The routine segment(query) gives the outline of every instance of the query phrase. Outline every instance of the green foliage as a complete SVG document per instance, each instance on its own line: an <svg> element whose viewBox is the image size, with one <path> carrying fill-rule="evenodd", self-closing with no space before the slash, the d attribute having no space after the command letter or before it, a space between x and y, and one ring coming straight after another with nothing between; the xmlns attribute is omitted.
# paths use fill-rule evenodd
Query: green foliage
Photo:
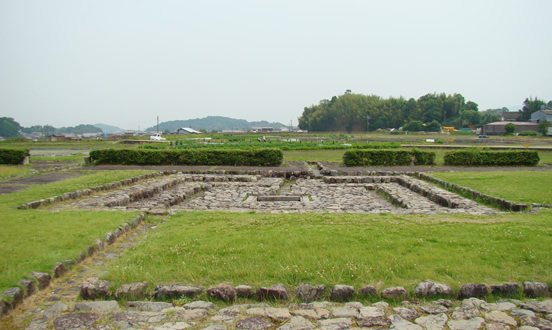
<svg viewBox="0 0 552 330"><path fill-rule="evenodd" d="M509 123L504 126L505 131L505 135L506 134L510 135L514 133L516 129L516 125L512 123Z"/></svg>
<svg viewBox="0 0 552 330"><path fill-rule="evenodd" d="M217 143L208 143L186 140L177 140L171 143L171 147L177 149L204 149L208 148L219 149L242 149L277 148L283 150L319 150L342 149L380 149L399 148L402 146L397 142L391 142L349 143L345 144L346 138L340 136L338 141L335 140L323 142L302 142L274 141L260 142L256 139L259 137L255 135L255 139L245 139L238 137L228 136L228 142L223 144ZM153 149L158 147L150 147Z"/></svg>
<svg viewBox="0 0 552 330"><path fill-rule="evenodd" d="M539 134L537 132L533 131L523 131L517 134L520 136L538 136Z"/></svg>
<svg viewBox="0 0 552 330"><path fill-rule="evenodd" d="M536 166L540 159L537 151L523 150L495 151L485 151L475 148L471 148L469 149L447 152L446 152L444 157L445 165L458 166Z"/></svg>
<svg viewBox="0 0 552 330"><path fill-rule="evenodd" d="M404 131L417 132L424 131L424 124L420 121L415 120L410 122L406 125L403 128Z"/></svg>
<svg viewBox="0 0 552 330"><path fill-rule="evenodd" d="M425 131L428 132L439 132L441 131L441 127L440 123L436 120L433 120L433 121L427 124L425 128Z"/></svg>
<svg viewBox="0 0 552 330"><path fill-rule="evenodd" d="M90 155L91 161L96 164L139 165L218 165L241 166L278 166L282 164L283 160L283 151L279 149L267 149L251 149L247 150L231 149L196 149L162 150L126 149L116 150L112 149L98 150L91 150Z"/></svg>
<svg viewBox="0 0 552 330"><path fill-rule="evenodd" d="M522 109L521 114L519 118L520 121L529 121L531 118L531 114L541 109L541 105L542 106L546 104L543 100L539 100L539 99L535 97L534 99L531 97L525 99L523 108Z"/></svg>
<svg viewBox="0 0 552 330"><path fill-rule="evenodd" d="M21 130L21 125L12 118L6 117L1 117L0 120L0 136L5 137L3 138L18 137L22 135L18 132Z"/></svg>
<svg viewBox="0 0 552 330"><path fill-rule="evenodd" d="M30 155L30 153L28 149L23 149L19 148L17 149L0 149L0 164L17 165L23 164L22 163L24 158Z"/></svg>
<svg viewBox="0 0 552 330"><path fill-rule="evenodd" d="M434 93L425 95L417 99L392 98L384 99L375 95L351 94L333 96L330 100L321 100L319 104L304 108L304 112L299 119L299 128L311 131L366 131L368 127L367 116L369 116L369 130L373 131L379 129L398 128L412 120L430 123L434 120L440 123L444 123L456 119L462 109L477 111L477 104L472 102L467 105L461 94L448 95L444 93L438 94Z"/></svg>
<svg viewBox="0 0 552 330"><path fill-rule="evenodd" d="M186 127L195 128L199 130L204 129L202 130L213 131L211 130L220 131L226 129L239 129L246 130L252 127L270 127L279 128L284 126L283 124L274 122L274 123L263 121L250 122L242 119L237 119L219 116L208 116L204 118L184 120L177 120L164 122L159 124L159 129L162 131L176 132L180 128ZM148 130L154 130L158 127L152 127L145 129Z"/></svg>
<svg viewBox="0 0 552 330"><path fill-rule="evenodd" d="M349 150L344 153L343 160L343 164L346 166L409 166L413 161L415 165L433 165L435 162L435 152L423 151L416 149L411 150L413 151L403 150Z"/></svg>
<svg viewBox="0 0 552 330"><path fill-rule="evenodd" d="M541 120L538 124L537 131L543 135L548 135L548 128L552 126L552 123L546 120Z"/></svg>

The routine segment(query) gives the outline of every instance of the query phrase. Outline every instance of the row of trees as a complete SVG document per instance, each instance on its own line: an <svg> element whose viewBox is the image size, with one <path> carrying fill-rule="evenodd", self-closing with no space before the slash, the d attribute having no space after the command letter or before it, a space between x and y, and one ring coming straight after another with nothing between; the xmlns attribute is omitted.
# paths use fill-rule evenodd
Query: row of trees
<svg viewBox="0 0 552 330"><path fill-rule="evenodd" d="M491 122L500 121L501 112L509 110L507 108L497 109L491 109L479 113L478 104L472 101L468 101L459 93L452 94L438 93L427 94L417 99L410 99L390 97L386 99L375 95L369 95L355 94L347 90L344 95L335 96L328 100L321 100L319 104L304 108L303 114L299 119L299 128L311 131L361 131L403 127L413 121L420 122L433 129L436 124L444 126L464 127L471 126L480 126ZM526 99L523 110L520 114L520 120L529 120L531 113L539 109L544 102L537 99ZM418 123L412 127L418 127Z"/></svg>

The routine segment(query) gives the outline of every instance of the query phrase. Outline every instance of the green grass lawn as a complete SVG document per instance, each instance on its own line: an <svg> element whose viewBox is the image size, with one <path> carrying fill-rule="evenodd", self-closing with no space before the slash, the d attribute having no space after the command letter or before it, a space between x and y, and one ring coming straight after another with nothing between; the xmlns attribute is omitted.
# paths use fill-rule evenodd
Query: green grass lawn
<svg viewBox="0 0 552 330"><path fill-rule="evenodd" d="M537 214L508 214L482 217L478 216L415 215L409 216L387 215L363 215L347 214L337 215L212 213L208 212L181 213L173 217L148 234L144 241L111 266L106 278L119 284L147 280L152 287L157 284L184 283L206 287L224 282L232 285L247 284L255 286L269 286L276 283L283 283L292 287L304 283L332 285L347 284L357 287L368 284L382 288L399 285L412 289L414 285L425 279L446 283L456 288L462 284L475 282L493 284L532 280L552 283L552 257L548 247L552 245L552 211L547 210Z"/></svg>
<svg viewBox="0 0 552 330"><path fill-rule="evenodd" d="M487 194L522 203L537 203L552 204L552 172L548 171L529 171L521 169L518 171L501 171L479 172L436 172L431 174L432 176L454 183L474 189Z"/></svg>
<svg viewBox="0 0 552 330"><path fill-rule="evenodd" d="M14 177L23 176L30 172L30 167L20 166L4 165L0 165L0 180L9 179Z"/></svg>
<svg viewBox="0 0 552 330"><path fill-rule="evenodd" d="M146 173L152 171L115 171L111 172L92 173L81 177L53 183L31 187L26 190L0 196L0 292L17 285L20 279L28 276L31 271L40 271L49 272L56 262L74 257L97 238L103 238L107 232L113 230L122 223L131 219L136 213L118 212L92 212L88 211L60 212L55 213L44 210L23 210L13 209L18 205L32 201L57 195L67 192L103 184Z"/></svg>

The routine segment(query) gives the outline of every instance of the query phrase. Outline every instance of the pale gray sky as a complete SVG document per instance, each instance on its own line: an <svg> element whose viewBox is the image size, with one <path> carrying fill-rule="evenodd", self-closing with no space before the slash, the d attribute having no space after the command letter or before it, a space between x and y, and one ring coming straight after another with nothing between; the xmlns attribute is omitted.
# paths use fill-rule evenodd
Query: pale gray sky
<svg viewBox="0 0 552 330"><path fill-rule="evenodd" d="M161 121L198 118L215 115L251 120L265 120L296 124L304 108L350 89L355 93L411 98L434 92L459 93L479 104L481 109L520 105L526 97L532 96L549 101L552 97L552 2L547 0L380 1L362 0L277 0L213 0L149 1L127 0L88 1L80 0L0 0L0 116L12 117L23 126L50 124L57 127L101 123L132 129L154 125L158 114Z"/></svg>

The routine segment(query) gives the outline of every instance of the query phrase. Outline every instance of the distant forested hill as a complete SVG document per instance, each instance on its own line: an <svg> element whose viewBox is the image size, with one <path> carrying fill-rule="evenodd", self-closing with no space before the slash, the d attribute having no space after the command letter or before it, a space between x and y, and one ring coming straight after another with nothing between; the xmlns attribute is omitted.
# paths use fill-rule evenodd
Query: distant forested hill
<svg viewBox="0 0 552 330"><path fill-rule="evenodd" d="M180 120L168 121L159 124L159 130L163 131L167 130L173 132L180 128L186 127L190 127L197 130L204 129L208 131L217 130L243 129L245 130L251 127L258 126L269 126L277 128L286 126L280 123L271 123L267 121L256 121L252 122L242 119L236 119L219 116L209 116L207 117L198 119ZM148 128L149 131L157 129L156 125Z"/></svg>
<svg viewBox="0 0 552 330"><path fill-rule="evenodd" d="M97 123L99 124L94 124L95 127L100 128L103 132L107 133L111 133L124 132L125 130L118 127L113 126L105 124Z"/></svg>

